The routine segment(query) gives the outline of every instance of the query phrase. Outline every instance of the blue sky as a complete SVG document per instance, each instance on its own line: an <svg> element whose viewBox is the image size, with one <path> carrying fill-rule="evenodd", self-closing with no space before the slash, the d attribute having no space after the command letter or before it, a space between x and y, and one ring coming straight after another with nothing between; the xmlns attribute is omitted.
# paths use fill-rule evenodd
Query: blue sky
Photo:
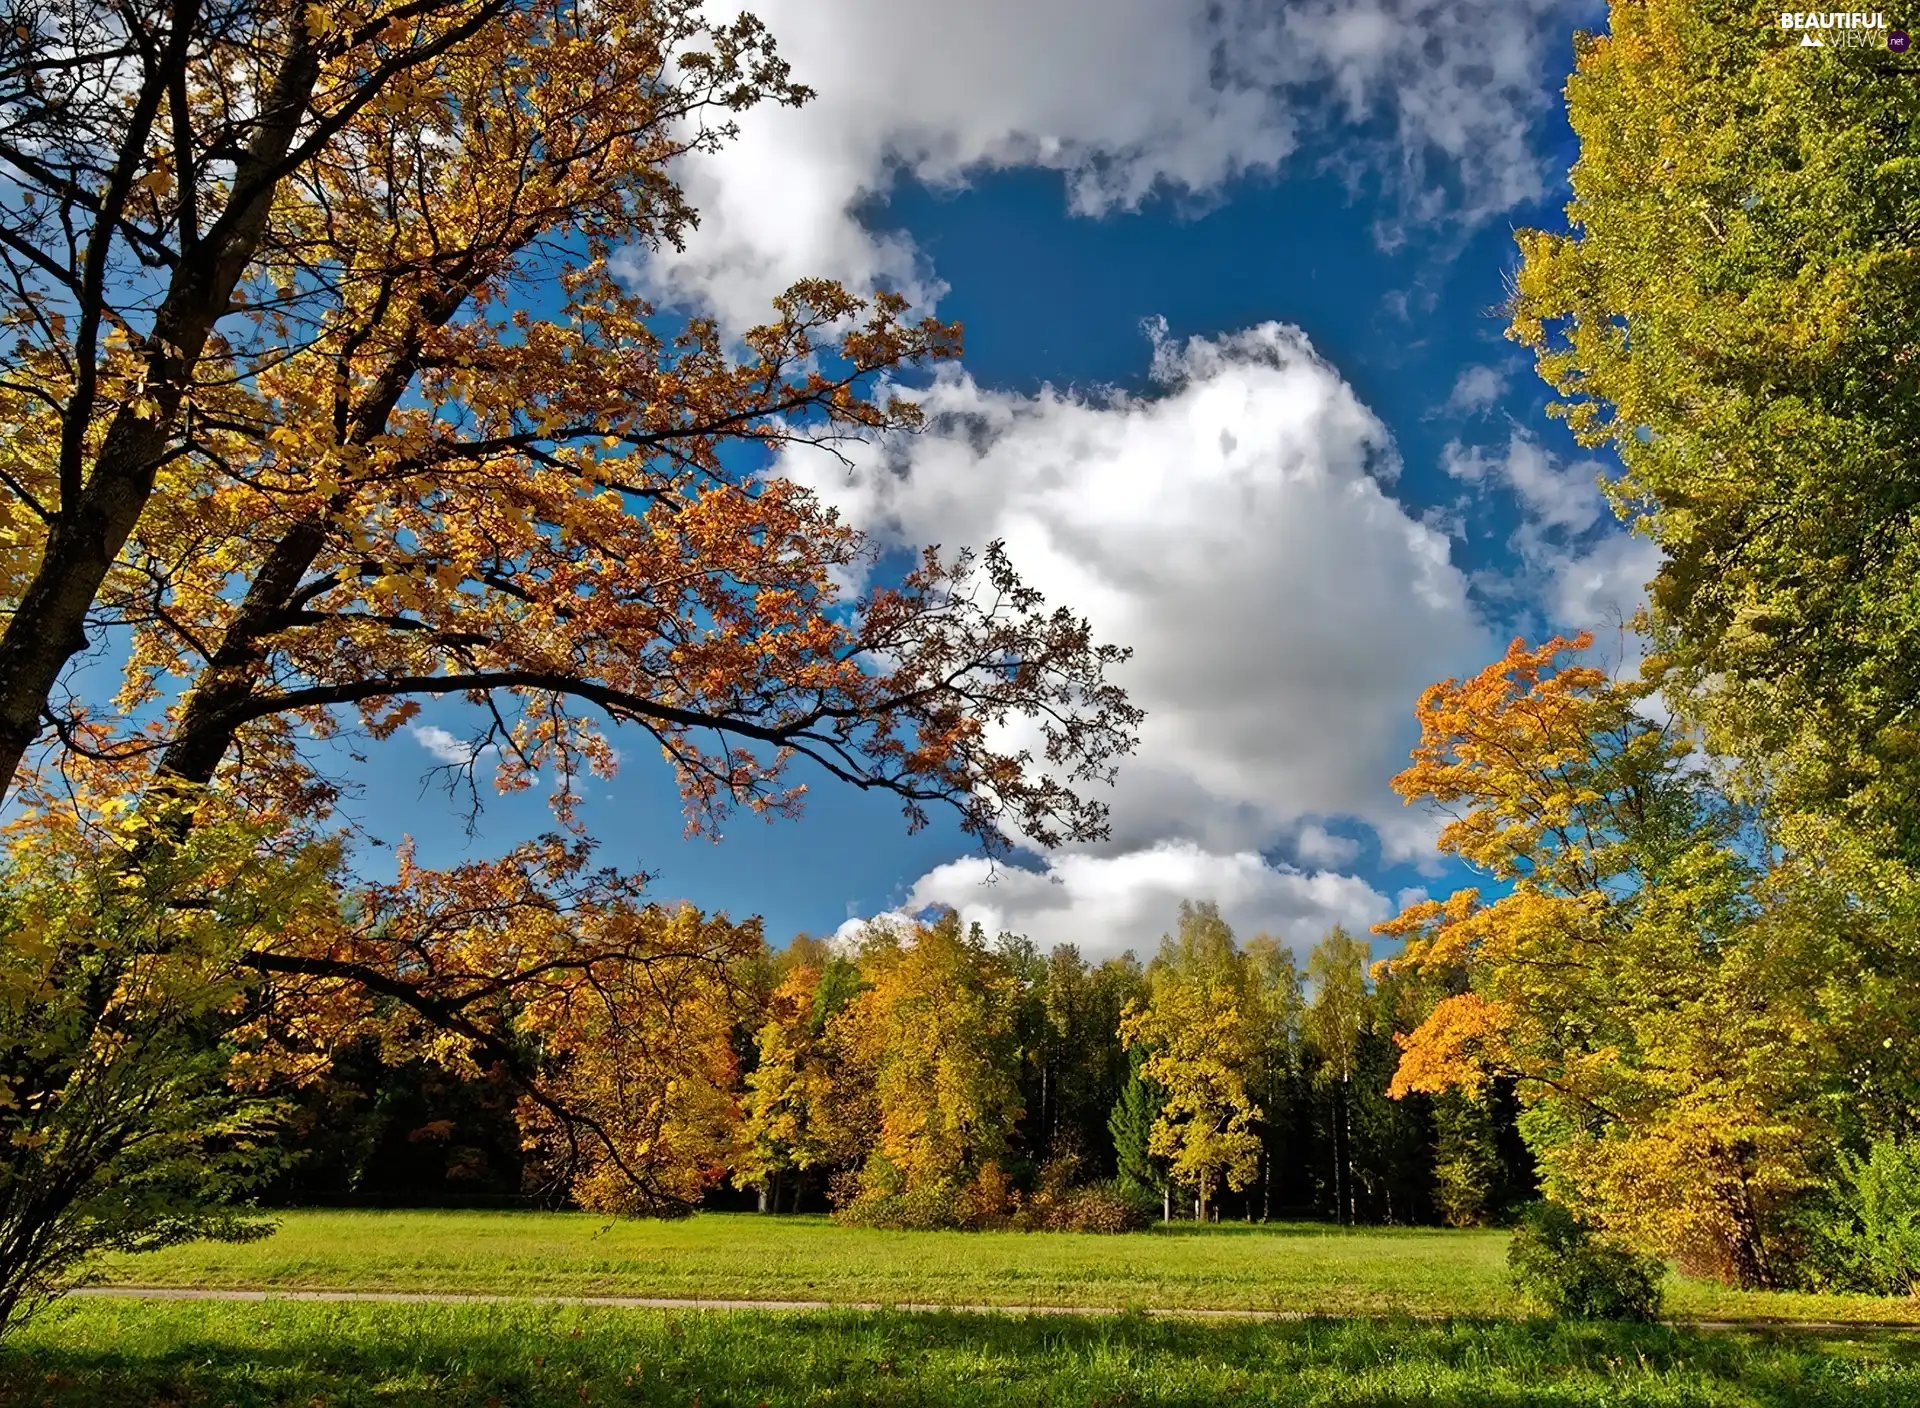
<svg viewBox="0 0 1920 1408"><path fill-rule="evenodd" d="M892 805L820 782L801 821L736 820L721 843L687 840L669 774L635 739L614 782L594 784L583 814L607 861L651 870L660 896L765 919L772 940L926 902L1098 954L1151 947L1181 897L1216 900L1243 934L1269 928L1303 948L1332 921L1361 926L1389 914L1411 888L1445 889L1461 877L1433 864L1430 820L1404 809L1385 784L1406 758L1414 695L1435 677L1478 669L1516 633L1606 625L1636 603L1652 554L1612 523L1592 482L1603 470L1545 416L1546 392L1497 316L1517 225L1559 225L1572 142L1558 105L1575 28L1600 21L1594 7L1522 0L1337 0L1200 7L1163 0L984 0L965 6L850 0L775 0L758 8L819 100L799 113L749 114L733 149L681 172L705 219L683 255L631 257L630 275L659 296L745 327L790 278L817 273L901 288L966 328L966 356L928 391L935 427L908 449L905 477L811 461L785 465L886 543L1008 541L1023 574L1137 653L1126 679L1150 716L1140 755L1122 768L1111 842L1038 858L987 886L965 840L943 822L910 839ZM492 799L470 839L457 807L420 781L457 710L445 704L369 754L348 812L389 843L410 832L429 863L487 854L550 824L538 795ZM943 430L959 414L990 429L984 440Z"/></svg>

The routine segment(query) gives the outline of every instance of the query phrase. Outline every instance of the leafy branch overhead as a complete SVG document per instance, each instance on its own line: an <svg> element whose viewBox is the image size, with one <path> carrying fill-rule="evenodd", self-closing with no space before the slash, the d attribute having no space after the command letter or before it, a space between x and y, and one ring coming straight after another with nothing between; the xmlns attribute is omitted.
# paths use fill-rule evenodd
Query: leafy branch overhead
<svg viewBox="0 0 1920 1408"><path fill-rule="evenodd" d="M0 766L19 854L64 837L46 873L147 882L207 828L238 828L265 852L310 858L335 901L235 937L236 1007L222 1019L266 1079L305 1078L356 1033L512 1077L551 1165L601 1206L680 1207L710 1173L730 1118L732 963L759 943L756 926L648 905L641 875L593 871L573 808L582 774L610 775L636 730L674 769L692 828L715 834L731 808L792 812L810 775L897 796L913 829L944 807L987 848L1097 838L1106 825L1098 794L1142 719L1110 676L1126 654L1023 584L1000 545L921 557L856 600L845 589L877 556L860 534L776 469L781 453L836 454L851 439L910 433L921 423L905 374L960 351L958 327L912 315L902 299L803 279L744 337L650 307L622 282L623 259L682 239L698 218L672 177L676 159L727 142L739 111L807 100L756 18L710 19L693 0L173 0L113 6L12 4L0 39L0 530ZM445 872L404 861L398 886L354 876L317 743L346 732L384 740L442 695L464 700L479 723L454 784L559 782L555 810L577 832ZM111 650L122 681L112 702L73 694L76 659ZM80 1043L112 1040L97 1003ZM72 925L48 942L89 943Z"/></svg>

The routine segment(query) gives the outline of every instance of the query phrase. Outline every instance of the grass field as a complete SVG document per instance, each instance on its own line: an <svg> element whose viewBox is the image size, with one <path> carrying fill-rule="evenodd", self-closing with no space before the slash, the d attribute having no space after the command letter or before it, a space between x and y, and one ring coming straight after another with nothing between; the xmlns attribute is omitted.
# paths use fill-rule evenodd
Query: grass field
<svg viewBox="0 0 1920 1408"><path fill-rule="evenodd" d="M1503 1322L1320 1321L1229 1324L1123 1316L1067 1317L884 1312L669 1312L496 1305L416 1306L86 1300L61 1304L29 1326L0 1358L0 1403L45 1408L186 1408L577 1408L582 1404L674 1405L678 1408L950 1408L1204 1408L1236 1404L1536 1408L1711 1405L1715 1408L1907 1408L1920 1401L1920 1341L1903 1334L1858 1332L1846 1337Z"/></svg>
<svg viewBox="0 0 1920 1408"><path fill-rule="evenodd" d="M281 1214L274 1236L248 1245L199 1244L107 1263L108 1278L124 1283L169 1286L339 1289L828 1301L840 1303L1262 1309L1329 1315L1512 1316L1520 1311L1505 1281L1505 1233L1432 1229L1338 1229L1315 1224L1170 1228L1136 1235L887 1232L839 1227L821 1218L706 1213L680 1222L619 1222L577 1213L311 1211ZM1669 1285L1668 1314L1679 1319L1920 1320L1920 1305L1911 1300L1742 1293L1678 1278Z"/></svg>

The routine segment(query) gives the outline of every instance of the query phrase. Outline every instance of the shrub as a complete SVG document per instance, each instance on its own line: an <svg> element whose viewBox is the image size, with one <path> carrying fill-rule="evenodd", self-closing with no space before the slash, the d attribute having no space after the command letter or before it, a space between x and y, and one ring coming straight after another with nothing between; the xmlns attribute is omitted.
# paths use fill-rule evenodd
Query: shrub
<svg viewBox="0 0 1920 1408"><path fill-rule="evenodd" d="M1151 1196L1116 1179L1104 1183L1089 1185L1072 1190L1052 1218L1047 1229L1103 1233L1117 1233L1143 1230L1151 1225L1158 1211L1158 1206Z"/></svg>
<svg viewBox="0 0 1920 1408"><path fill-rule="evenodd" d="M961 1226L977 1230L1007 1227L1011 1225L1012 1191L1007 1175L997 1163L988 1163L978 1171L974 1178L959 1189L955 1199L955 1206Z"/></svg>
<svg viewBox="0 0 1920 1408"><path fill-rule="evenodd" d="M1138 1230L1150 1225L1156 1208L1150 1197L1119 1179L1088 1185L1077 1184L1082 1162L1072 1153L1054 1156L1042 1167L1038 1189L1014 1218L1014 1225L1029 1231L1079 1231L1113 1233Z"/></svg>
<svg viewBox="0 0 1920 1408"><path fill-rule="evenodd" d="M834 1220L846 1225L894 1230L933 1230L955 1228L962 1225L955 1186L947 1181L902 1192L865 1191L835 1210Z"/></svg>
<svg viewBox="0 0 1920 1408"><path fill-rule="evenodd" d="M1892 1295L1920 1293L1920 1141L1876 1140L1865 1157L1843 1151L1839 1156L1837 1174L1807 1220L1809 1279L1820 1288Z"/></svg>
<svg viewBox="0 0 1920 1408"><path fill-rule="evenodd" d="M1550 1314L1568 1319L1651 1321L1657 1317L1661 1305L1663 1266L1658 1259L1641 1254L1605 1236L1560 1204L1539 1201L1523 1210L1509 1246L1508 1261L1516 1288Z"/></svg>
<svg viewBox="0 0 1920 1408"><path fill-rule="evenodd" d="M991 1229L1012 1225L1009 1185L1003 1170L991 1163L967 1180L943 1179L902 1190L869 1176L859 1192L836 1207L834 1219L846 1225L881 1228L890 1230Z"/></svg>
<svg viewBox="0 0 1920 1408"><path fill-rule="evenodd" d="M271 1225L240 1215L228 1204L283 1168L283 1104L261 1094L259 975L248 963L252 947L335 906L327 851L275 848L266 830L216 816L178 843L141 852L132 826L82 827L58 820L13 825L0 864L0 1159L0 1335L86 1276L99 1253L152 1250L199 1238L244 1240L271 1232Z"/></svg>

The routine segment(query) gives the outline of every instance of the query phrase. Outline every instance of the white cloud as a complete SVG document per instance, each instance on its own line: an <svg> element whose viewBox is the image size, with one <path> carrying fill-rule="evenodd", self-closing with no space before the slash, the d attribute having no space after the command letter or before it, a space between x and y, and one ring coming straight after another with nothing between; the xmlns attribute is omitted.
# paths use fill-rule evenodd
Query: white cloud
<svg viewBox="0 0 1920 1408"><path fill-rule="evenodd" d="M437 725L416 725L408 725L407 731L418 743L443 764L464 766L482 754L493 751L491 745L476 750L474 744Z"/></svg>
<svg viewBox="0 0 1920 1408"><path fill-rule="evenodd" d="M1646 599L1646 585L1659 569L1660 551L1650 539L1630 533L1615 522L1600 487L1606 468L1597 460L1564 461L1516 426L1504 452L1450 442L1441 455L1444 472L1485 491L1496 488L1514 494L1523 518L1509 540L1519 566L1495 585L1504 596L1527 603L1520 627L1534 632L1534 622L1555 630L1593 629L1597 634L1630 621ZM1644 642L1635 641L1622 652L1622 666L1636 661Z"/></svg>
<svg viewBox="0 0 1920 1408"><path fill-rule="evenodd" d="M1528 524L1538 530L1559 530L1578 534L1596 525L1606 506L1597 486L1603 472L1597 461L1561 462L1525 431L1515 428L1503 453L1450 441L1443 451L1442 468L1451 477L1475 484L1499 483L1518 497Z"/></svg>
<svg viewBox="0 0 1920 1408"><path fill-rule="evenodd" d="M1659 570L1661 555L1657 544L1645 536L1620 531L1609 534L1582 550L1549 554L1541 565L1546 569L1547 591L1545 606L1555 620L1571 628L1592 629L1598 638L1609 628L1626 624L1647 600L1646 587ZM1627 652L1638 660L1638 646Z"/></svg>
<svg viewBox="0 0 1920 1408"><path fill-rule="evenodd" d="M1399 471L1389 434L1297 329L1270 323L1223 339L1157 343L1154 368L1164 387L1154 398L1090 397L1045 389L1033 399L984 389L959 372L942 377L925 397L930 430L883 447L855 448L852 472L818 456L782 466L887 544L941 543L949 551L1002 538L1019 573L1047 596L1089 616L1099 638L1135 648L1117 676L1147 713L1139 752L1121 765L1108 855L1182 838L1221 854L1265 848L1303 820L1355 816L1374 825L1390 858L1416 855L1429 844L1432 828L1403 809L1385 785L1412 736L1412 703L1424 685L1490 657L1494 641L1476 617L1445 537L1412 518L1384 487Z"/></svg>
<svg viewBox="0 0 1920 1408"><path fill-rule="evenodd" d="M1292 848L1297 859L1309 865L1330 866L1345 866L1358 857L1361 847L1355 839L1330 832L1319 823L1307 823L1293 837Z"/></svg>
<svg viewBox="0 0 1920 1408"><path fill-rule="evenodd" d="M1006 930L1025 934L1044 950L1065 942L1077 943L1084 956L1097 960L1131 949L1144 960L1154 955L1161 935L1173 929L1181 900L1213 900L1242 939L1264 930L1292 944L1300 955L1337 922L1360 934L1391 913L1387 898L1360 879L1323 870L1310 872L1272 866L1250 851L1217 855L1187 842L1167 842L1116 857L1069 853L1054 856L1044 874L1002 865L990 877L986 860L971 856L940 866L921 878L898 914L913 913L931 905L949 905L991 934ZM853 933L861 921L849 921L842 932Z"/></svg>
<svg viewBox="0 0 1920 1408"><path fill-rule="evenodd" d="M929 430L884 446L853 448L854 468L798 457L781 466L887 545L943 544L948 552L1002 538L1024 580L1088 616L1099 638L1135 648L1117 675L1147 714L1138 754L1123 761L1112 800L1112 838L1051 862L1065 892L1013 874L1004 882L1059 933L1120 905L1134 943L1139 924L1162 925L1183 896L1228 901L1229 878L1263 915L1282 903L1385 907L1365 884L1320 868L1348 864L1358 850L1324 823L1350 817L1372 826L1388 861L1431 858L1435 822L1388 790L1413 737L1412 702L1430 681L1478 667L1497 647L1473 609L1445 537L1414 518L1389 492L1399 467L1389 434L1296 328L1268 324L1217 340L1155 341L1156 396L1043 392L1031 398L983 389L960 371L944 375L926 395ZM914 889L915 901L961 903L973 870L946 867ZM1261 866L1258 852L1286 842L1313 875Z"/></svg>
<svg viewBox="0 0 1920 1408"><path fill-rule="evenodd" d="M1505 392L1509 381L1508 374L1500 368L1487 365L1472 365L1460 370L1445 407L1448 413L1466 416L1479 414L1491 408Z"/></svg>
<svg viewBox="0 0 1920 1408"><path fill-rule="evenodd" d="M1388 224L1480 219L1543 193L1542 163L1529 146L1530 125L1553 101L1551 45L1563 46L1574 9L1566 0L1228 0L1204 6L1180 0L765 0L756 7L816 100L800 109L757 109L741 117L739 138L718 155L689 158L681 175L704 221L685 251L648 255L643 277L658 295L706 305L735 327L764 318L770 296L800 276L834 276L860 286L883 282L929 302L942 288L910 240L868 231L856 213L861 203L884 195L899 169L934 185L955 186L990 168L1033 167L1063 172L1070 209L1085 215L1134 206L1157 189L1208 197L1239 175L1276 171L1301 149L1331 148L1356 182L1383 185L1397 214Z"/></svg>

